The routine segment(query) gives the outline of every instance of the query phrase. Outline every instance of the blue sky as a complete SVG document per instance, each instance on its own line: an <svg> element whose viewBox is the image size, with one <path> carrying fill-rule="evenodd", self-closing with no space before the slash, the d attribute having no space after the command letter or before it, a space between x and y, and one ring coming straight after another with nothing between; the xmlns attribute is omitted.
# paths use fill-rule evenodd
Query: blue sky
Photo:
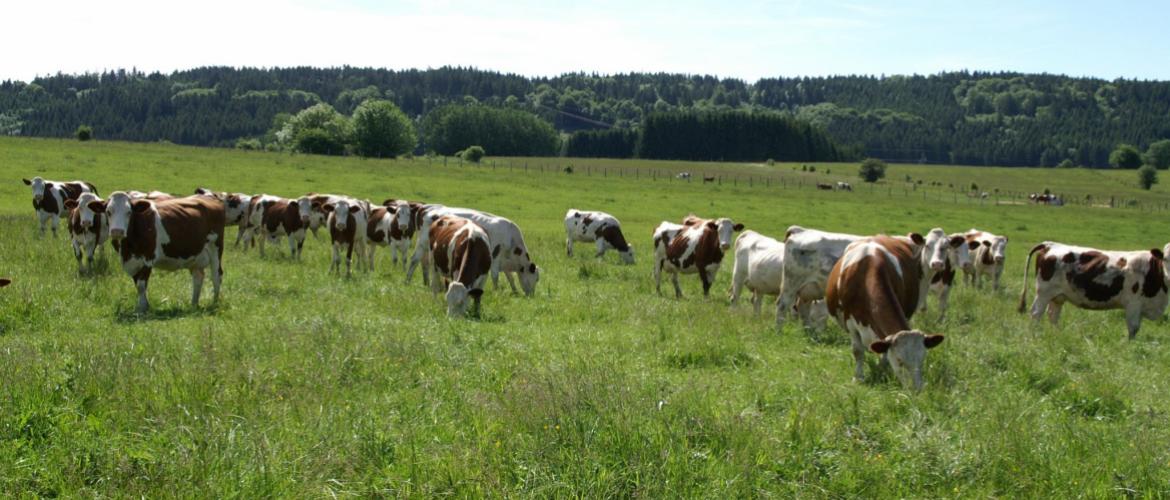
<svg viewBox="0 0 1170 500"><path fill-rule="evenodd" d="M101 2L69 0L56 2L18 2L5 7L7 39L20 41L0 59L0 78L25 80L50 73L94 71L131 66L147 71L167 71L205 65L253 66L336 65L418 68L460 65L532 75L553 75L573 71L609 73L635 71L697 73L756 80L760 77L847 74L926 74L960 69L1058 73L1106 78L1170 79L1170 38L1164 27L1170 4L1153 1L1088 2L1024 1L1007 2L830 0L826 1L540 1L494 2L453 0L386 2L367 0L207 0L181 3L152 0L108 0Z"/></svg>

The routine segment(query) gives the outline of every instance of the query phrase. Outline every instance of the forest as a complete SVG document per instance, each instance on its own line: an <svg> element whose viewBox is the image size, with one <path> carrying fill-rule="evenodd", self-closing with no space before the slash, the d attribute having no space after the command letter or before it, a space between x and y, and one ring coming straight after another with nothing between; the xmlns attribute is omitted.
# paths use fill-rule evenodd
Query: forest
<svg viewBox="0 0 1170 500"><path fill-rule="evenodd" d="M574 73L551 77L527 77L472 68L446 67L421 71L366 68L248 68L204 67L167 74L122 70L91 74L43 76L30 82L0 81L0 135L67 137L86 124L97 139L170 142L195 145L233 146L245 139L267 144L290 116L323 102L347 117L368 99L390 100L418 126L419 154L432 151L425 138L442 136L426 128L448 120L428 116L454 105L494 107L536 115L566 137L560 152L571 156L655 156L638 144L659 118L664 124L692 118L705 124L696 134L714 133L705 143L726 145L729 134L742 132L757 138L772 132L710 128L721 123L740 128L749 122L803 134L805 150L827 151L832 156L866 156L902 162L1016 166L1055 166L1062 163L1091 167L1108 167L1110 153L1120 144L1131 144L1142 150L1160 139L1170 138L1170 82L1082 78L1045 74L954 72L923 76L852 76L767 78L754 82L704 75L641 73L609 75ZM788 148L777 154L770 145L746 147L743 139L734 155L712 150L688 154L692 159L801 157ZM521 154L548 154L552 148L543 137L538 145L508 149ZM462 113L469 118L515 118L508 114ZM518 133L547 132L543 125L513 127ZM695 148L695 143L678 138L674 148ZM444 150L467 147L467 144L443 145Z"/></svg>

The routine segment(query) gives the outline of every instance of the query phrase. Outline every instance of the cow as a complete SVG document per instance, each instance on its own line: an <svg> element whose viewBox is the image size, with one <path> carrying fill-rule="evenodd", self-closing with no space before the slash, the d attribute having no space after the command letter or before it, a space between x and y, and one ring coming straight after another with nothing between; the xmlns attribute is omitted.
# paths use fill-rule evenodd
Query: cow
<svg viewBox="0 0 1170 500"><path fill-rule="evenodd" d="M564 223L566 234L566 250L569 257L573 256L573 242L594 242L597 250L594 257L601 258L607 250L612 249L618 252L623 262L627 264L634 264L634 255L633 246L627 243L622 232L620 223L616 218L609 214L597 211L580 211L576 209L569 209L565 216Z"/></svg>
<svg viewBox="0 0 1170 500"><path fill-rule="evenodd" d="M692 177L690 172L681 172L676 175L676 179L677 178L681 180L688 180Z"/></svg>
<svg viewBox="0 0 1170 500"><path fill-rule="evenodd" d="M905 239L886 236L876 236L858 240L850 244L830 272L825 293L828 310L842 328L850 334L855 365L854 380L863 381L864 356L867 349L882 356L883 363L887 363L904 387L919 390L923 387L922 367L927 349L938 346L944 339L944 335L928 335L911 327L908 321L918 306L921 279L920 248Z"/></svg>
<svg viewBox="0 0 1170 500"><path fill-rule="evenodd" d="M208 195L213 196L221 201L225 206L226 226L238 226L237 236L233 246L239 247L241 240L247 242L244 235L250 231L248 217L250 202L254 196L242 193L215 192L209 189L203 188L199 188L195 190L195 195Z"/></svg>
<svg viewBox="0 0 1170 500"><path fill-rule="evenodd" d="M265 194L259 194L251 197L245 209L243 219L241 226L243 242L245 252L250 247L254 247L258 238L263 221L264 207L264 202L273 202L280 201L282 198Z"/></svg>
<svg viewBox="0 0 1170 500"><path fill-rule="evenodd" d="M849 183L838 181L836 184L836 189L839 190L848 191L852 191L852 187L850 183Z"/></svg>
<svg viewBox="0 0 1170 500"><path fill-rule="evenodd" d="M188 269L193 277L192 306L198 306L206 268L211 270L214 301L218 303L223 272L222 261L225 219L223 205L207 197L197 196L161 201L143 199L133 200L126 192L113 192L107 201L92 201L87 205L94 213L103 213L108 216L109 238L118 243L123 268L134 281L138 291L137 313L146 313L149 309L146 292L153 269L168 271Z"/></svg>
<svg viewBox="0 0 1170 500"><path fill-rule="evenodd" d="M387 237L390 248L393 263L398 264L400 260L404 271L408 265L411 240L418 228L416 224L415 213L421 209L425 204L420 202L401 200L388 199L383 202L383 206L391 210L392 216L389 221Z"/></svg>
<svg viewBox="0 0 1170 500"><path fill-rule="evenodd" d="M973 269L964 269L965 281L977 287L981 287L981 277L988 274L992 279L992 290L998 290L1000 286L1000 278L1004 270L1008 237L996 235L988 232L978 230L973 228L965 234L968 247L973 254L974 265Z"/></svg>
<svg viewBox="0 0 1170 500"><path fill-rule="evenodd" d="M25 185L31 186L33 197L32 204L39 220L40 234L44 235L47 222L51 222L52 235L56 237L59 219L69 217L69 213L64 207L65 200L77 200L82 193L88 192L97 195L97 191L93 184L81 180L66 182L53 181L43 179L38 176L31 179L22 179Z"/></svg>
<svg viewBox="0 0 1170 500"><path fill-rule="evenodd" d="M71 236L73 252L78 263L78 273L82 274L93 268L95 252L104 253L104 245L109 237L106 219L103 214L95 212L89 207L89 203L102 201L95 193L85 192L76 200L66 200L64 204L65 209L69 210L69 229Z"/></svg>
<svg viewBox="0 0 1170 500"><path fill-rule="evenodd" d="M346 198L345 196L329 194L320 194L311 192L297 199L300 212L302 219L307 221L308 228L316 238L318 233L318 229L325 224L328 215L325 211L323 207Z"/></svg>
<svg viewBox="0 0 1170 500"><path fill-rule="evenodd" d="M1143 318L1152 320L1160 318L1168 305L1167 291L1170 280L1165 265L1165 250L1170 249L1170 245L1161 250L1156 248L1146 251L1105 251L1047 241L1032 247L1025 264L1024 283L1018 308L1019 313L1025 312L1029 273L1032 259L1036 258L1036 296L1031 307L1031 317L1037 322L1046 311L1053 326L1058 325L1062 305L1067 302L1084 309L1095 310L1121 309L1125 311L1129 340L1135 338Z"/></svg>
<svg viewBox="0 0 1170 500"><path fill-rule="evenodd" d="M262 198L253 216L259 241L259 250L262 258L265 254L265 245L266 241L276 245L281 236L287 236L291 258L299 260L301 255L309 221L303 214L299 206L304 203L304 198L298 200Z"/></svg>
<svg viewBox="0 0 1170 500"><path fill-rule="evenodd" d="M764 295L779 295L784 256L784 243L751 230L745 230L736 238L731 287L729 293L730 304L736 304L744 286L753 293L752 302L756 315L760 314L762 301ZM807 326L819 330L823 329L827 313L824 302L819 300L811 303L798 301L795 307Z"/></svg>
<svg viewBox="0 0 1170 500"><path fill-rule="evenodd" d="M359 267L366 268L363 257L366 253L365 247L366 235L364 230L358 230L367 228L367 218L361 204L349 199L343 199L331 204L326 204L322 208L328 215L326 223L329 228L333 251L330 272L340 272L340 254L343 247L346 253L346 275L350 277L352 255L357 247Z"/></svg>
<svg viewBox="0 0 1170 500"><path fill-rule="evenodd" d="M432 290L436 295L441 289L443 280L449 281L446 294L447 311L450 318L464 315L467 310L469 297L474 304L473 311L478 316L485 282L492 266L491 244L488 233L476 223L468 219L451 215L444 215L433 221L429 227L427 239L430 243L431 262L435 276L431 283Z"/></svg>
<svg viewBox="0 0 1170 500"><path fill-rule="evenodd" d="M715 176L704 176L703 179L703 183L713 183L717 180Z"/></svg>
<svg viewBox="0 0 1170 500"><path fill-rule="evenodd" d="M834 189L834 185L827 183L816 183L816 186L818 190L822 190L831 191Z"/></svg>
<svg viewBox="0 0 1170 500"><path fill-rule="evenodd" d="M494 289L499 287L498 276L503 273L514 294L518 292L510 273L517 273L523 291L528 296L533 296L539 279L539 269L531 259L519 227L513 221L488 213L470 209L449 207L441 205L423 205L415 216L417 228L430 227L434 220L444 215L454 215L466 218L474 222L486 231L492 246L492 262L491 275ZM414 270L419 263L423 263L424 283L429 281L429 265L422 260L428 259L429 232L419 231L419 237L416 243L416 249L407 272L407 282L411 279Z"/></svg>
<svg viewBox="0 0 1170 500"><path fill-rule="evenodd" d="M935 290L939 296L940 319L945 319L948 307L950 291L954 281L956 269L968 270L973 267L965 235L960 233L948 234L940 228L935 228L928 232L923 241L914 241L914 233L906 237L914 244L921 244L920 265L921 272L919 311L926 312L930 291Z"/></svg>
<svg viewBox="0 0 1170 500"><path fill-rule="evenodd" d="M778 327L782 326L788 314L799 301L810 303L824 298L826 283L830 272L849 244L860 239L861 236L808 229L798 226L790 226L786 232L781 278L781 289L777 302L776 322Z"/></svg>
<svg viewBox="0 0 1170 500"><path fill-rule="evenodd" d="M661 272L670 272L677 298L681 298L682 294L678 279L678 274L698 274L702 283L704 296L709 296L709 291L721 263L724 252L731 247L733 232L743 231L744 225L727 218L722 218L707 220L692 216L687 216L682 227L676 227L668 222L664 222L656 229L654 242L655 260L654 274L656 283L656 291L661 295Z"/></svg>

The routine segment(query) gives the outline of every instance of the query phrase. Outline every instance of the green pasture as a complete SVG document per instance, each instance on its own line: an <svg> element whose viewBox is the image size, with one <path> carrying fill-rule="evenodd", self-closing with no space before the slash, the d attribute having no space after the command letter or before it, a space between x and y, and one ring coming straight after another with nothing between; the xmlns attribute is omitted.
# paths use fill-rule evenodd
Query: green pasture
<svg viewBox="0 0 1170 500"><path fill-rule="evenodd" d="M141 144L2 138L0 150L0 274L15 280L0 295L0 496L260 498L269 497L434 496L641 497L1160 497L1170 495L1170 326L1147 321L1135 341L1126 341L1122 313L1066 309L1060 329L1034 324L1015 312L1025 253L1045 239L1116 249L1161 248L1170 238L1163 212L1071 206L1059 208L961 199L949 191L904 194L904 175L944 182L1135 198L1152 205L1166 202L1166 186L1140 193L1127 172L893 165L886 181L871 189L856 180L856 164L819 165L817 174L802 174L788 165L735 165L603 160L503 159L479 167L432 160L365 160ZM391 264L383 249L374 272L346 279L328 274L329 240L308 238L303 262L291 262L282 244L266 258L228 248L222 301L191 308L187 273L156 273L150 284L151 314L136 316L133 284L112 257L92 275L79 276L64 232L55 239L39 236L23 177L91 180L104 195L118 188L188 193L197 187L292 196L312 190L380 200L391 196L476 208L507 216L520 225L543 277L533 298L488 288L480 319L446 319L444 301ZM790 324L778 332L770 313L756 318L747 302L728 307L729 258L706 299L695 275L682 277L684 299L653 293L650 232L660 222L691 214L728 217L774 237L792 225L855 233L987 230L1010 236L1005 291L955 289L947 322L937 321L937 310L914 319L915 326L948 338L927 356L926 389L915 395L881 374L855 384L847 336L835 325L818 334ZM613 253L599 262L587 251L566 257L562 219L567 208L603 210L618 216L636 249L638 264L624 267ZM724 174L722 183L667 181L667 173L683 170ZM854 193L819 191L792 179L853 181ZM572 162L572 176L553 167Z"/></svg>

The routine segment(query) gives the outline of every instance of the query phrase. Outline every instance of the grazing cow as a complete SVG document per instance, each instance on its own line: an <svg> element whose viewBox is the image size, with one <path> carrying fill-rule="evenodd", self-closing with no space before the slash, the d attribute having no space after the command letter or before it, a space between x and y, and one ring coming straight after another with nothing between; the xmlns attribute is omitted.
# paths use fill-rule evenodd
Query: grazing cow
<svg viewBox="0 0 1170 500"><path fill-rule="evenodd" d="M992 278L994 290L998 290L1000 285L1000 278L1004 270L1006 249L1009 238L971 228L965 235L969 249L973 252L974 267L969 270L964 268L965 278L967 282L981 288L981 277L986 274Z"/></svg>
<svg viewBox="0 0 1170 500"><path fill-rule="evenodd" d="M485 212L463 208L446 207L441 205L423 205L415 217L419 228L430 227L434 220L444 215L454 215L466 218L474 222L486 231L492 246L492 262L491 275L494 289L499 287L498 276L503 273L514 294L518 292L510 273L517 273L523 292L528 296L534 295L539 277L539 269L531 259L519 227L508 219ZM424 259L428 258L429 232L420 231L414 254L407 272L407 282L411 279L415 267ZM429 281L429 265L423 261L424 283Z"/></svg>
<svg viewBox="0 0 1170 500"><path fill-rule="evenodd" d="M703 182L706 183L712 183L716 181L716 177L714 176L704 176L703 178Z"/></svg>
<svg viewBox="0 0 1170 500"><path fill-rule="evenodd" d="M816 186L818 190L824 190L831 191L835 188L832 184L826 183L817 183Z"/></svg>
<svg viewBox="0 0 1170 500"><path fill-rule="evenodd" d="M676 175L676 178L689 180L691 177L691 173L689 172L681 172Z"/></svg>
<svg viewBox="0 0 1170 500"><path fill-rule="evenodd" d="M888 363L904 387L920 390L923 385L922 367L927 349L937 346L945 339L943 335L927 335L910 327L909 319L918 306L921 277L919 254L922 249L902 238L878 236L859 240L849 245L842 257L834 265L828 279L826 299L829 312L843 329L850 333L855 364L855 380L863 380L864 357L866 349L881 355L884 363Z"/></svg>
<svg viewBox="0 0 1170 500"><path fill-rule="evenodd" d="M356 247L359 257L359 267L364 267L365 244L366 238L365 232L358 229L367 227L367 218L362 206L353 200L343 199L331 204L324 205L322 209L328 213L327 225L330 232L333 253L330 272L340 272L340 254L343 247L346 253L346 275L350 276L352 256Z"/></svg>
<svg viewBox="0 0 1170 500"><path fill-rule="evenodd" d="M664 270L670 273L677 297L681 299L682 295L678 280L678 274L698 274L702 283L704 296L709 296L709 291L721 263L724 252L732 245L732 233L744 230L743 224L738 224L727 218L705 220L689 215L681 228L665 221L656 229L654 244L656 261L654 271L657 291L660 295L661 274Z"/></svg>
<svg viewBox="0 0 1170 500"><path fill-rule="evenodd" d="M836 189L839 190L848 191L852 191L852 187L850 183L849 183L838 181L836 184Z"/></svg>
<svg viewBox="0 0 1170 500"><path fill-rule="evenodd" d="M95 251L99 253L103 253L104 244L109 236L103 214L95 212L89 207L90 203L102 201L95 193L85 192L76 200L66 200L64 206L69 212L69 229L71 234L72 246L78 265L78 272L82 273L93 267ZM85 259L83 264L83 255Z"/></svg>
<svg viewBox="0 0 1170 500"><path fill-rule="evenodd" d="M956 269L971 270L972 263L965 235L958 233L948 235L940 228L935 228L926 234L923 242L913 241L915 234L908 236L912 244L921 244L920 266L921 274L919 310L924 313L928 310L927 303L931 289L939 294L940 319L945 319L949 301L949 294L954 281Z"/></svg>
<svg viewBox="0 0 1170 500"><path fill-rule="evenodd" d="M209 195L215 197L225 204L225 209L226 226L238 226L238 230L234 245L235 247L239 247L241 240L245 241L245 234L250 231L248 216L251 201L254 196L243 193L214 192L205 188L197 188L195 194L199 195Z"/></svg>
<svg viewBox="0 0 1170 500"><path fill-rule="evenodd" d="M760 313L762 300L765 295L779 295L783 265L785 244L750 230L746 230L735 239L735 253L729 299L732 304L736 304L742 289L746 286L752 293L752 302L756 315ZM812 303L797 301L796 310L809 328L823 329L827 313L824 302L819 300Z"/></svg>
<svg viewBox="0 0 1170 500"><path fill-rule="evenodd" d="M82 193L88 192L97 195L97 190L92 184L84 181L61 182L42 179L38 176L31 179L21 179L25 184L31 186L33 197L33 206L39 220L40 233L43 237L45 232L46 222L51 222L51 229L53 237L57 235L58 220L69 216L69 212L64 207L65 200L77 200Z"/></svg>
<svg viewBox="0 0 1170 500"><path fill-rule="evenodd" d="M1036 296L1031 307L1031 317L1037 321L1046 310L1052 325L1058 325L1061 308L1065 302L1090 310L1123 309L1125 313L1129 339L1133 339L1140 328L1142 317L1152 320L1160 318L1168 305L1167 291L1170 280L1165 267L1165 250L1153 249L1146 251L1105 251L1082 247L1075 247L1053 242L1043 242L1031 248L1025 266L1024 285L1018 308L1021 313L1025 311L1029 272L1032 258L1036 256Z"/></svg>
<svg viewBox="0 0 1170 500"><path fill-rule="evenodd" d="M798 226L790 226L786 232L781 278L781 291L777 303L776 321L778 326L782 326L787 315L799 301L810 303L824 298L826 283L830 272L849 244L861 238L860 236L808 229Z"/></svg>
<svg viewBox="0 0 1170 500"><path fill-rule="evenodd" d="M479 314L484 284L492 266L492 258L488 233L473 221L458 216L446 215L434 220L429 227L428 238L430 245L431 262L435 276L431 284L432 290L436 295L441 289L443 280L449 281L446 297L448 315L452 317L462 316L467 312L469 297L474 304L474 314Z"/></svg>
<svg viewBox="0 0 1170 500"><path fill-rule="evenodd" d="M299 260L309 223L308 217L304 216L298 200L291 200L282 198L272 199L265 198L259 202L258 213L253 215L260 240L259 244L260 256L265 256L265 245L266 241L276 244L282 236L287 236L290 253L290 257ZM257 222L255 215L260 215Z"/></svg>
<svg viewBox="0 0 1170 500"><path fill-rule="evenodd" d="M157 202L145 199L133 200L126 192L113 192L107 201L94 201L87 204L91 210L108 216L110 238L118 243L123 268L134 280L138 293L137 312L142 313L149 309L146 292L152 269L169 271L188 269L193 277L192 306L198 306L205 270L211 268L214 300L218 302L223 271L222 266L223 240L225 220L223 205L207 197L196 196Z"/></svg>
<svg viewBox="0 0 1170 500"><path fill-rule="evenodd" d="M621 230L620 222L610 214L596 211L581 211L574 209L569 209L565 216L566 246L568 256L573 256L573 242L595 242L597 251L595 257L602 257L608 249L615 249L626 264L634 264L633 246L627 243Z"/></svg>

